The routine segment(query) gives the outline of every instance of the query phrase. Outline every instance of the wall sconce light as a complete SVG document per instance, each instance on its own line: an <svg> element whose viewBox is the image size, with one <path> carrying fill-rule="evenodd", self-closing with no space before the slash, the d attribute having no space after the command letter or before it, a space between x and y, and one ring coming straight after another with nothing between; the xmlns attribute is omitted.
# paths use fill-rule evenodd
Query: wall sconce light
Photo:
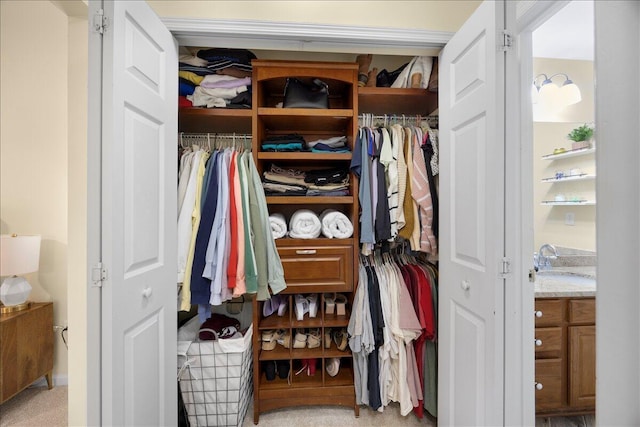
<svg viewBox="0 0 640 427"><path fill-rule="evenodd" d="M564 73L557 73L549 77L545 74L540 74L534 78L531 89L532 103L539 103L546 109L552 111L558 111L567 106L575 104L581 101L581 92L577 85ZM565 79L561 86L556 85L552 80L555 76L563 76Z"/></svg>

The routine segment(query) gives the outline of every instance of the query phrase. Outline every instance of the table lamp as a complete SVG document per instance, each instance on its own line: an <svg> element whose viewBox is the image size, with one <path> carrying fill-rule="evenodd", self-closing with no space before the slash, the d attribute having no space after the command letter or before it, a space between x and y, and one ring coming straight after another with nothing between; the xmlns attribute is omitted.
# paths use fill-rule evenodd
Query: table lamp
<svg viewBox="0 0 640 427"><path fill-rule="evenodd" d="M38 271L40 250L41 236L19 236L13 233L12 235L0 235L0 276L10 276L5 279L0 287L0 313L4 313L22 310L28 308L30 304L27 300L31 292L32 288L26 279L17 275L21 275Z"/></svg>

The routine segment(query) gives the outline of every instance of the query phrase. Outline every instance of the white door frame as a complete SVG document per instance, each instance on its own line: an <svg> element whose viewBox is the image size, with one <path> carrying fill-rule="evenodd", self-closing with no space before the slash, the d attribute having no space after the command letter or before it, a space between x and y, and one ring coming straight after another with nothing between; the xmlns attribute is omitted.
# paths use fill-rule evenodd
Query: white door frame
<svg viewBox="0 0 640 427"><path fill-rule="evenodd" d="M162 20L182 45L255 48L282 50L293 50L351 52L359 48L376 53L407 55L418 55L442 46L450 39L452 33L435 31L398 29L382 29L377 28L256 21L242 21L243 35L237 35L238 22L234 21L166 18ZM87 302L90 315L87 326L88 334L87 359L91 363L88 369L87 423L91 425L99 424L100 414L100 396L99 373L100 345L91 345L100 330L99 311L100 299L93 293ZM91 238L99 234L99 196L100 180L99 135L89 134L88 172L88 211L90 218L97 219L88 223L88 283L91 284L90 267L100 259L99 239ZM528 401L525 395L517 391L522 390L523 378L518 373L527 357L518 348L513 352L508 350L505 359L505 390L514 392L506 394L504 405L511 410L505 414L505 424L521 424L528 419L520 414L533 414L533 401ZM531 261L523 255L521 259L515 258L512 263L512 272L517 277L524 277L523 273ZM520 307L522 299L517 292L505 292L505 303L507 307ZM100 103L90 97L90 107L89 121L94 120ZM93 17L98 7L95 2L89 2L89 24L93 23ZM90 48L89 67L95 66L96 53ZM514 212L522 212L522 206L507 206L507 214ZM520 323L518 309L512 312L513 319ZM517 230L517 224L511 224L507 230ZM509 334L519 334L518 330L504 331ZM95 36L90 30L90 43ZM511 236L518 241L517 231ZM508 187L508 196L515 190ZM514 173L512 167L506 172ZM94 87L98 82L90 82ZM510 253L521 253L516 250Z"/></svg>

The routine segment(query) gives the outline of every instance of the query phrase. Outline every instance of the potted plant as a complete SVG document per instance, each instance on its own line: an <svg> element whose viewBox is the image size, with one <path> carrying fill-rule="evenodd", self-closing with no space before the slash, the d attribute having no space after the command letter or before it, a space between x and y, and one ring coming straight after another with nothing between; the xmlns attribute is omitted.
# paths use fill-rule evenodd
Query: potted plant
<svg viewBox="0 0 640 427"><path fill-rule="evenodd" d="M572 150L576 150L591 147L591 141L592 140L594 129L586 124L573 129L567 136L572 141Z"/></svg>

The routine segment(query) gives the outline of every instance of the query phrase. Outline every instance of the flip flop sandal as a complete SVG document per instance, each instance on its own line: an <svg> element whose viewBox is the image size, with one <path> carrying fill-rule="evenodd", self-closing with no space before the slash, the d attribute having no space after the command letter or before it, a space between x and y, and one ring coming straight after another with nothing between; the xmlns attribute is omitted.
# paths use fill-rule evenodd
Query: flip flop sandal
<svg viewBox="0 0 640 427"><path fill-rule="evenodd" d="M334 342L336 343L338 350L343 351L346 349L348 343L348 339L346 331L343 329L334 332L333 339L334 337Z"/></svg>
<svg viewBox="0 0 640 427"><path fill-rule="evenodd" d="M320 347L321 343L321 334L320 329L311 329L307 337L307 345L309 349L317 348Z"/></svg>
<svg viewBox="0 0 640 427"><path fill-rule="evenodd" d="M333 315L335 311L335 298L336 294L334 293L335 294L324 293L323 296L325 303L325 314L329 315Z"/></svg>
<svg viewBox="0 0 640 427"><path fill-rule="evenodd" d="M307 339L307 334L303 333L304 329L297 329L295 335L293 344L293 348L304 348L306 347Z"/></svg>
<svg viewBox="0 0 640 427"><path fill-rule="evenodd" d="M337 316L345 316L346 314L346 308L347 298L342 294L337 294L335 298L336 312Z"/></svg>

